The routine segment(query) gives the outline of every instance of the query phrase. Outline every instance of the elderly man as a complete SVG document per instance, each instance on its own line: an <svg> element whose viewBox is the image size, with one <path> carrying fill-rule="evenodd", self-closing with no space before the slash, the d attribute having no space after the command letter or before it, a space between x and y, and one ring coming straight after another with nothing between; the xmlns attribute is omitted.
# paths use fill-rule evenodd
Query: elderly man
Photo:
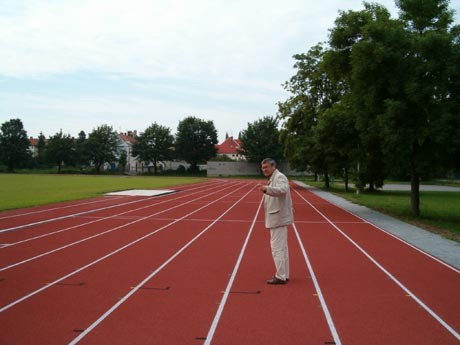
<svg viewBox="0 0 460 345"><path fill-rule="evenodd" d="M265 224L266 228L270 229L271 248L272 254L276 269L276 274L266 282L269 284L285 284L289 279L289 259L287 239L287 225L292 224L293 220L292 202L291 200L289 182L286 176L280 172L276 167L276 162L270 158L266 158L261 163L261 168L264 175L270 179L267 185L259 185L259 190L264 193Z"/></svg>

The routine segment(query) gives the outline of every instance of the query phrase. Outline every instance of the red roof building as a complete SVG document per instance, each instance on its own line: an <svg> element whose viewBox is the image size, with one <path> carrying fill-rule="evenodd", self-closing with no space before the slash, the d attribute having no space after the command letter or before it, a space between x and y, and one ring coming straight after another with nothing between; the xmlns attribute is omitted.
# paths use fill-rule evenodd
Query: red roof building
<svg viewBox="0 0 460 345"><path fill-rule="evenodd" d="M231 159L234 160L244 160L246 159L243 153L242 143L239 139L235 139L232 137L228 137L226 140L221 143L215 146L217 150L217 155L220 156L226 156Z"/></svg>

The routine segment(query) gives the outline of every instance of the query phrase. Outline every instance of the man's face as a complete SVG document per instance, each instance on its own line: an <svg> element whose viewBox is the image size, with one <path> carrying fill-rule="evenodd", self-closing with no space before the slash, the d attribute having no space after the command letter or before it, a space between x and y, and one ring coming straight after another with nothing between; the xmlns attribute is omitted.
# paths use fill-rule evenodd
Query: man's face
<svg viewBox="0 0 460 345"><path fill-rule="evenodd" d="M275 166L269 163L264 163L261 165L261 169L264 175L264 176L269 177L272 175L276 168Z"/></svg>

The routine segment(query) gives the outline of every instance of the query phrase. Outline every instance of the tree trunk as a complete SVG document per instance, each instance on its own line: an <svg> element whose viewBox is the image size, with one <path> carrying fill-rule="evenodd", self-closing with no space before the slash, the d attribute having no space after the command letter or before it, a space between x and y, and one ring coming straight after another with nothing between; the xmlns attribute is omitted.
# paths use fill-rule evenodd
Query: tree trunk
<svg viewBox="0 0 460 345"><path fill-rule="evenodd" d="M101 173L100 172L101 165L99 164L95 164L95 169L97 174Z"/></svg>
<svg viewBox="0 0 460 345"><path fill-rule="evenodd" d="M372 180L369 184L369 191L373 192L375 190L374 186L374 182Z"/></svg>
<svg viewBox="0 0 460 345"><path fill-rule="evenodd" d="M416 160L418 148L418 143L415 142L412 149L411 164L411 211L414 216L420 216L420 177L417 168Z"/></svg>
<svg viewBox="0 0 460 345"><path fill-rule="evenodd" d="M319 182L319 177L317 172L314 172L314 181Z"/></svg>
<svg viewBox="0 0 460 345"><path fill-rule="evenodd" d="M348 168L345 168L344 173L345 190L345 192L349 193L349 177Z"/></svg>
<svg viewBox="0 0 460 345"><path fill-rule="evenodd" d="M157 175L157 164L156 160L153 161L154 167L154 175Z"/></svg>
<svg viewBox="0 0 460 345"><path fill-rule="evenodd" d="M58 174L62 173L61 172L61 165L62 164L58 163Z"/></svg>
<svg viewBox="0 0 460 345"><path fill-rule="evenodd" d="M325 181L325 188L328 189L330 188L330 181L328 172L327 171L324 173Z"/></svg>

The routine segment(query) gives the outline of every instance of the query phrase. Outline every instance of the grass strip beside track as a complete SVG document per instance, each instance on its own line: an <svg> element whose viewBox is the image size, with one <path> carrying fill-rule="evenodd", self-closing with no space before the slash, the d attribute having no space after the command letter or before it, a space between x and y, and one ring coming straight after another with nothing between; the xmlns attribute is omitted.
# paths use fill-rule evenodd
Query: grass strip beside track
<svg viewBox="0 0 460 345"><path fill-rule="evenodd" d="M98 196L104 193L129 189L152 189L201 182L203 178L189 177L144 177L122 176L97 176L77 175L5 174L0 174L0 193L4 196L0 201L0 211L11 209L42 205L51 203L81 199Z"/></svg>

